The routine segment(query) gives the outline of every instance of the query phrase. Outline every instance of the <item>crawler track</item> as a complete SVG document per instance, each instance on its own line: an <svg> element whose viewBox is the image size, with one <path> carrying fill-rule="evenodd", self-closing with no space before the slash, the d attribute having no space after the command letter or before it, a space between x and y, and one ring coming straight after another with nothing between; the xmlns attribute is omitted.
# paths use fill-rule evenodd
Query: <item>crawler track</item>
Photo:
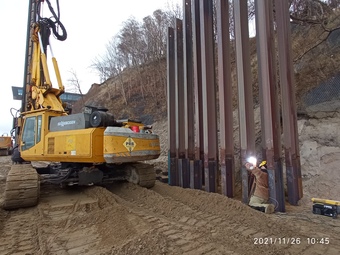
<svg viewBox="0 0 340 255"><path fill-rule="evenodd" d="M137 184L142 187L149 188L153 187L155 184L156 176L155 171L153 165L141 163L134 163L136 164L131 164L127 165L128 171L129 172L127 180L132 183Z"/></svg>
<svg viewBox="0 0 340 255"><path fill-rule="evenodd" d="M35 206L38 202L40 185L39 182L39 176L34 168L29 164L17 164L12 166L7 176L4 195L4 209L15 209L25 207Z"/></svg>

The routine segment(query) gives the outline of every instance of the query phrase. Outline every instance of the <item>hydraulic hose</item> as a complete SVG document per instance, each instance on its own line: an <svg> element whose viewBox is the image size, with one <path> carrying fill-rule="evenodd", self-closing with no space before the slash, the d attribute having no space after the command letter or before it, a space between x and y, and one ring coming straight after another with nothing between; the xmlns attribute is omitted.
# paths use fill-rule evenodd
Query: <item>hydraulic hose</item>
<svg viewBox="0 0 340 255"><path fill-rule="evenodd" d="M56 0L57 4L58 14L56 14L49 0L39 0L38 4L37 5L37 14L39 19L38 22L41 26L41 24L47 25L48 28L52 29L53 34L55 35L58 40L62 41L66 40L67 36L67 32L64 26L60 20L59 0ZM41 5L44 1L47 2L49 9L52 14L55 21L49 18L41 18L40 13ZM58 33L57 28L58 27L60 27L62 33ZM48 39L48 38L49 37L45 38Z"/></svg>

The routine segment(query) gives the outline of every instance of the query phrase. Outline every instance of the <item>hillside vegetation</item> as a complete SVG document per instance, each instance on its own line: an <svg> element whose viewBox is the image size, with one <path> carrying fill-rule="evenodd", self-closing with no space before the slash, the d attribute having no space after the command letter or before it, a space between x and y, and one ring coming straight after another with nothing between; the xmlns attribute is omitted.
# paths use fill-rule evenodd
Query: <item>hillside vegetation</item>
<svg viewBox="0 0 340 255"><path fill-rule="evenodd" d="M73 108L73 112L81 112L84 104L87 105L105 107L119 119L128 118L141 120L147 124L151 124L155 121L165 118L167 116L166 97L166 63L165 59L161 59L160 61L146 65L139 68L130 68L123 71L117 77L111 78L100 84L93 84L88 92L84 97L83 101L81 100L76 103Z"/></svg>
<svg viewBox="0 0 340 255"><path fill-rule="evenodd" d="M149 124L167 117L167 105L166 90L167 82L166 59L166 29L177 14L157 10L152 16L146 17L141 24L132 19L128 20L120 33L113 38L106 55L95 61L95 67L99 70L104 70L102 74L103 82L99 84L93 84L85 97L74 106L73 112L80 112L84 104L108 108L117 118L128 118L139 119ZM340 58L340 50L339 46L340 32L338 28L340 24L339 12L336 10L329 13L318 22L313 17L312 21L306 20L293 19L291 24L292 30L292 40L293 62L296 86L296 94L299 111L304 111L303 97L308 91L335 76L339 71L338 65ZM255 102L258 102L257 58L256 51L256 39L251 37L251 62ZM234 46L232 41L231 53L232 71L232 81L235 88L233 98L236 108L237 102L236 88L237 84ZM150 47L146 42L151 38L155 38L155 34L159 36L158 48ZM132 44L133 40L138 38L138 43ZM143 48L137 50L136 45Z"/></svg>

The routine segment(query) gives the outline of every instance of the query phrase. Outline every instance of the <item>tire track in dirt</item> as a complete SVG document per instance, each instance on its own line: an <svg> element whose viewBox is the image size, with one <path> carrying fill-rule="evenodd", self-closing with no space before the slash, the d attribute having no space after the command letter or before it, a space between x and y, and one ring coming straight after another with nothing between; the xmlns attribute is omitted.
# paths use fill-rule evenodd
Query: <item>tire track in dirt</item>
<svg viewBox="0 0 340 255"><path fill-rule="evenodd" d="M79 199L76 199L73 204L69 203L60 204L52 203L51 205L47 205L43 202L39 204L38 209L39 207L40 229L41 229L40 236L40 247L42 254L48 253L53 254L80 254L87 253L95 244L98 238L95 230L93 226L83 225L79 225L73 228L71 225L73 221L82 216L82 210ZM90 201L87 203L95 203L95 201ZM52 198L56 198L56 196L52 196Z"/></svg>
<svg viewBox="0 0 340 255"><path fill-rule="evenodd" d="M144 230L148 229L147 224L140 222L139 218L133 215L129 214L127 210L116 202L110 192L100 187L76 188L75 190L63 191L64 192L53 191L53 195L42 197L39 205L40 227L42 230L40 244L42 254L111 254L111 251L114 246L123 244L132 236L136 236L141 235Z"/></svg>
<svg viewBox="0 0 340 255"><path fill-rule="evenodd" d="M67 189L63 190L58 187L45 187L42 187L42 193L38 206L32 208L28 208L10 211L0 210L1 229L0 234L0 254L38 254L68 254L73 255L84 254L88 255L95 254L111 254L111 250L116 246L121 246L133 238L141 237L145 231L150 230L146 222L141 221L138 216L130 214L126 208L117 204L112 194L105 189L100 187Z"/></svg>
<svg viewBox="0 0 340 255"><path fill-rule="evenodd" d="M254 245L252 240L251 235L261 234L263 238L271 234L264 232L260 233L256 228L256 223L251 226L244 226L235 220L224 218L218 215L210 214L197 208L188 206L189 203L184 202L179 199L166 196L155 191L158 185L152 190L148 190L128 184L123 184L122 187L118 187L109 188L115 195L119 196L118 202L130 208L134 208L143 217L147 219L150 217L152 220L153 228L157 231L166 235L169 240L175 238L173 245L182 252L179 254L243 254L248 251L261 253L264 249L265 248ZM265 250L270 253L275 254L284 254L282 247L266 246ZM168 187L178 195L174 187ZM193 195L190 200L198 200ZM161 188L166 188L168 185L161 185ZM154 221L161 225L160 228ZM203 204L207 200L202 200ZM166 223L166 227L161 226ZM184 238L188 236L194 238ZM175 246L180 243L180 246Z"/></svg>
<svg viewBox="0 0 340 255"><path fill-rule="evenodd" d="M184 222L178 222L153 212L150 212L146 206L138 201L130 200L125 196L121 194L119 194L118 202L129 209L132 214L136 215L148 223L152 230L151 235L161 236L161 238L167 240L168 250L171 254L201 254L205 253L220 254L226 254L227 249L223 245L212 243L204 237L208 234L208 231L202 232L204 231L197 232L197 230L192 224L184 224ZM119 254L125 250L122 249L117 249L113 254ZM129 254L132 252L130 249ZM128 245L132 247L132 244Z"/></svg>
<svg viewBox="0 0 340 255"><path fill-rule="evenodd" d="M32 215L37 214L37 208L29 208L29 209L10 212L0 212L0 220L7 223L5 224L1 224L0 239L0 254L4 255L15 254L35 254L39 250L38 229L37 221L34 219L26 217L27 214Z"/></svg>
<svg viewBox="0 0 340 255"><path fill-rule="evenodd" d="M334 220L328 217L312 214L310 208L302 212L301 207L291 206L287 204L288 213L284 214L279 213L268 215L255 211L247 206L238 201L226 198L218 194L208 193L200 191L191 190L173 187L159 183L152 189L164 196L173 198L193 207L201 210L210 214L216 215L225 219L233 219L237 232L241 231L242 235L250 237L252 241L256 238L270 238L273 240L280 238L285 241L294 239L298 239L298 243L290 245L276 243L275 246L279 246L286 254L337 254L340 249L340 224L339 220ZM319 244L313 245L307 242L307 238L329 238L330 244ZM203 203L199 203L200 199L191 199L202 196ZM229 224L229 222L225 221L220 225ZM253 233L251 229L256 229L257 233ZM176 193L173 188L177 189Z"/></svg>
<svg viewBox="0 0 340 255"><path fill-rule="evenodd" d="M195 233L202 233L198 240L208 240L215 247L219 247L214 251L209 252L206 254L219 254L218 251L224 251L220 254L228 254L228 249L235 253L244 254L248 253L253 254L261 253L272 254L326 254L331 254L340 248L338 238L333 238L328 228L322 231L315 231L315 225L311 224L307 225L302 223L297 227L295 221L285 220L280 222L278 214L268 215L255 211L239 202L222 196L217 194L213 194L200 191L190 190L169 186L158 182L152 190L148 190L126 184L118 188L111 188L110 190L124 200L135 205L138 208L143 208L143 213L151 215L154 214L157 219L163 217L169 221L176 222L187 228L191 227L195 228ZM332 241L330 245L313 245L307 243L307 239L313 237L318 238L325 237L329 237ZM255 245L253 241L257 238L267 238L271 240L276 240L276 244L262 245ZM205 254L205 252L200 252L193 249L192 254ZM189 241L198 249L193 239ZM126 205L131 208L131 205Z"/></svg>
<svg viewBox="0 0 340 255"><path fill-rule="evenodd" d="M149 255L160 254L262 254L335 254L339 250L340 234L338 221L322 216L318 217L303 213L299 216L295 213L267 215L251 209L240 202L214 193L168 186L157 181L155 187L151 189L147 189L128 183L116 183L106 187L96 187L61 189L55 186L42 186L42 192L40 202L37 207L8 211L0 210L0 254L119 254L145 254ZM331 245L308 245L305 241L298 245L281 244L271 245L254 245L254 238L289 238L325 237L330 236Z"/></svg>

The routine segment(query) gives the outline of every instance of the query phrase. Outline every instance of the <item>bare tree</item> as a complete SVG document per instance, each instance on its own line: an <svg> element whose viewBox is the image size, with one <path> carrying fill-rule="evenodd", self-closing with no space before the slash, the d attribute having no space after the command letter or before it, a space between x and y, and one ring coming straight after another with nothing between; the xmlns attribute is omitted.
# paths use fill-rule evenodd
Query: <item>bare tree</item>
<svg viewBox="0 0 340 255"><path fill-rule="evenodd" d="M168 1L166 4L166 8L164 9L168 10L166 12L168 16L168 20L172 22L168 24L168 26L172 26L173 25L173 21L175 18L182 19L183 17L183 8L178 3L174 4L172 1Z"/></svg>
<svg viewBox="0 0 340 255"><path fill-rule="evenodd" d="M167 13L160 10L155 10L152 16L148 16L143 19L143 31L145 43L147 47L147 61L151 61L158 60L164 57L166 52L166 43L167 35L166 33L169 21Z"/></svg>
<svg viewBox="0 0 340 255"><path fill-rule="evenodd" d="M126 90L124 84L124 76L123 72L124 68L126 68L128 64L127 62L126 55L122 52L119 49L120 40L118 36L114 36L108 44L106 57L105 62L105 64L110 73L110 77L118 77L118 82L119 80L121 94L123 98L125 104L127 104L128 100L127 99Z"/></svg>
<svg viewBox="0 0 340 255"><path fill-rule="evenodd" d="M106 56L99 56L92 60L91 68L95 70L99 76L100 80L100 82L104 82L106 80L111 77L112 72L110 68L108 66L109 62L107 62L106 57Z"/></svg>
<svg viewBox="0 0 340 255"><path fill-rule="evenodd" d="M180 18L183 16L181 6L168 3L168 10L155 10L152 15L145 17L140 23L133 17L129 18L127 21L123 22L122 29L107 44L105 53L101 56L96 57L93 61L92 66L100 76L102 82L112 77L117 77L116 83L119 84L121 94L126 105L133 89L130 83L124 76L124 70L133 67L138 76L137 85L141 95L144 99L146 92L154 96L151 98L156 98L157 92L157 86L163 88L159 84L166 84L166 71L164 61L166 56L167 28L173 25L175 17ZM147 73L145 64L150 63L154 63L157 62L154 68L156 69L152 77Z"/></svg>
<svg viewBox="0 0 340 255"><path fill-rule="evenodd" d="M71 77L67 80L70 84L73 91L73 92L78 93L81 95L81 98L84 106L85 103L83 98L83 94L81 88L80 81L75 70L73 69L72 69L68 71L71 75Z"/></svg>
<svg viewBox="0 0 340 255"><path fill-rule="evenodd" d="M119 39L118 48L126 58L126 63L130 66L136 66L144 63L146 50L147 47L145 42L143 39L143 31L140 23L133 17L123 23L123 27L118 35Z"/></svg>
<svg viewBox="0 0 340 255"><path fill-rule="evenodd" d="M82 95L84 94L82 93L81 88L80 81L76 72L74 69L70 69L72 70L69 70L69 72L71 75L72 76L68 79L68 83L69 82L74 93L78 93Z"/></svg>
<svg viewBox="0 0 340 255"><path fill-rule="evenodd" d="M327 0L290 0L290 16L292 23L298 24L299 26L304 28L304 32L307 34L312 29L318 32L314 32L313 36L314 40L305 40L312 43L310 43L304 47L300 47L300 49L297 55L293 61L297 61L304 57L308 53L326 41L333 32L340 29L340 14L338 9L340 5L340 1L338 0L331 1Z"/></svg>

